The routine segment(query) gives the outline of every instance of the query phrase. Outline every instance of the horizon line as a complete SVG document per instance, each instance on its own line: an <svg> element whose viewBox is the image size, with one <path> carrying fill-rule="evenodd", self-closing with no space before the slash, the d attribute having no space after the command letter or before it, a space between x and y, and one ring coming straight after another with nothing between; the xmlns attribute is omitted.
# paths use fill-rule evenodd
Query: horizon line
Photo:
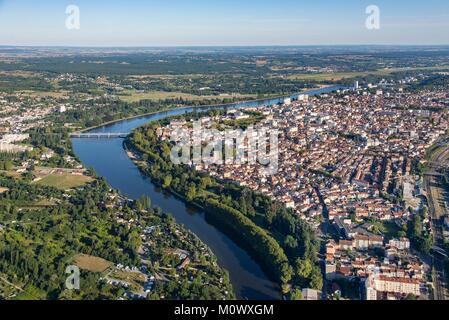
<svg viewBox="0 0 449 320"><path fill-rule="evenodd" d="M213 44L209 45L202 44L182 45L183 44L175 45L103 45L46 45L40 44L36 45L8 44L0 44L0 48L10 47L19 48L99 48L97 49L104 48L240 48L256 48L279 47L449 47L449 43L442 43L438 44L272 44L242 45L244 44L228 45Z"/></svg>

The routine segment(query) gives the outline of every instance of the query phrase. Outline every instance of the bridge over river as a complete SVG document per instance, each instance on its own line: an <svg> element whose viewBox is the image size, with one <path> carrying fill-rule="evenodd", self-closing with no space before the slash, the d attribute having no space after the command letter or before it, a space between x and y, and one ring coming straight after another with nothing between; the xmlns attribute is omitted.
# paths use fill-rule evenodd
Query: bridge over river
<svg viewBox="0 0 449 320"><path fill-rule="evenodd" d="M197 110L200 112L215 109L253 107L283 103L283 98L230 104L230 105L203 107L199 108L191 107L170 110L131 119L127 119L97 128L93 131L73 134L72 138L87 138L85 139L73 139L73 147L77 156L82 160L86 167L93 167L98 175L107 179L111 186L132 199L138 199L143 195L149 196L154 206L159 206L163 211L172 213L178 223L183 225L197 235L217 255L219 265L229 271L230 278L238 299L265 300L282 299L281 289L277 283L272 281L264 271L259 263L246 251L245 247L223 232L222 227L207 220L203 211L188 205L174 196L164 192L150 179L144 176L139 169L131 160L124 150L122 141L113 138L122 138L127 136L132 130L152 121L155 121ZM304 93L312 95L331 92L342 89L342 87L329 87ZM298 98L298 94L293 96L294 100Z"/></svg>
<svg viewBox="0 0 449 320"><path fill-rule="evenodd" d="M130 134L128 133L116 133L113 132L109 133L73 133L69 136L72 138L76 138L93 139L110 139L121 138L125 138Z"/></svg>

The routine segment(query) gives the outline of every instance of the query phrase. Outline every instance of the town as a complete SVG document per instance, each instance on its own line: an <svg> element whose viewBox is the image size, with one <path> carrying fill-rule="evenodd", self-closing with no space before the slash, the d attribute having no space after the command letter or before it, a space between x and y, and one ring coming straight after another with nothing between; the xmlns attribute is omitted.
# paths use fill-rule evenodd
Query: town
<svg viewBox="0 0 449 320"><path fill-rule="evenodd" d="M17 54L0 49L0 60L9 65L0 74L0 299L219 300L246 299L263 300L447 300L448 242L449 237L447 199L449 164L447 54L443 49L426 48L411 50L409 55L378 49L376 56L362 49L352 54L342 49L325 49L312 54L309 49L292 48L287 51L259 48L246 52L196 49L120 51L106 49L46 50L39 48ZM171 161L177 146L191 139L193 155L179 165ZM71 290L65 285L67 267L80 268L81 291ZM197 141L198 125L206 133Z"/></svg>
<svg viewBox="0 0 449 320"><path fill-rule="evenodd" d="M286 99L282 105L272 105L255 108L247 108L241 111L229 109L225 114L200 118L203 128L225 127L233 122L250 118L248 112L258 112L264 119L254 125L254 129L279 130L279 161L277 173L268 175L260 169L264 164L241 161L235 163L219 159L218 164L191 162L194 168L222 180L234 181L240 185L265 194L289 208L315 228L324 243L321 262L326 281L324 295L331 298L362 298L367 300L416 298L431 299L433 292L432 269L428 257L433 245L431 222L424 183L423 170L429 158L428 149L445 139L448 132L448 115L449 96L447 89L422 91L415 93L404 90L404 85L416 82L417 78L405 78L395 82L383 81L361 87L356 83L353 89L315 96L301 95L296 102ZM168 141L174 137L174 132L182 128L193 136L193 126L186 120L174 122L158 130L159 139ZM235 152L250 158L248 138L235 147ZM203 133L202 145L207 144L211 137ZM226 143L224 129L219 137L213 137ZM177 136L175 144L186 138ZM446 235L449 229L446 215ZM346 292L341 296L342 285Z"/></svg>

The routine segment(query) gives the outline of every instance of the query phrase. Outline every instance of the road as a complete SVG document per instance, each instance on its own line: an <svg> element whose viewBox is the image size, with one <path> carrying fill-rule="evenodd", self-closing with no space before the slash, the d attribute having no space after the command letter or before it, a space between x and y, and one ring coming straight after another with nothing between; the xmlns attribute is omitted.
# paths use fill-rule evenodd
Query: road
<svg viewBox="0 0 449 320"><path fill-rule="evenodd" d="M445 146L445 148L435 154L429 163L428 169L424 179L424 187L427 193L429 205L429 210L432 220L432 228L434 239L434 246L444 248L444 242L442 218L446 213L446 208L449 207L449 195L443 184L443 176L435 175L444 167L449 168L449 146ZM434 300L446 300L448 296L445 271L443 258L433 252L432 256L433 266L434 269L432 274L435 292L434 295Z"/></svg>

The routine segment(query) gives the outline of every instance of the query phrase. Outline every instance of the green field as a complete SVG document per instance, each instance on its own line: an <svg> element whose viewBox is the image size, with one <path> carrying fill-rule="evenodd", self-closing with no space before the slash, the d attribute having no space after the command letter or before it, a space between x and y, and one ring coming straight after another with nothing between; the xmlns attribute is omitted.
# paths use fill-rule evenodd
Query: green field
<svg viewBox="0 0 449 320"><path fill-rule="evenodd" d="M104 272L109 268L113 266L113 263L104 259L97 257L84 254L79 254L74 257L74 263L80 268L91 272L100 273Z"/></svg>
<svg viewBox="0 0 449 320"><path fill-rule="evenodd" d="M27 90L23 90L19 92L30 97L49 97L59 99L59 98L66 99L68 98L68 91L39 91Z"/></svg>
<svg viewBox="0 0 449 320"><path fill-rule="evenodd" d="M352 72L323 73L309 74L296 74L289 76L289 79L298 80L303 80L326 81L336 81L353 78L371 76L386 76L395 73L399 72L416 71L427 71L448 70L449 66L442 66L438 67L434 67L412 68L398 68L384 69L380 69L376 71Z"/></svg>
<svg viewBox="0 0 449 320"><path fill-rule="evenodd" d="M129 103L138 102L142 100L151 100L156 101L168 99L176 99L181 98L187 100L195 101L211 99L216 99L235 98L233 97L242 98L254 98L254 95L246 95L244 96L236 94L235 95L227 94L229 95L211 96L200 96L186 93L178 92L152 91L140 93L133 90L127 90L122 92L118 97L123 101Z"/></svg>
<svg viewBox="0 0 449 320"><path fill-rule="evenodd" d="M40 185L49 186L57 188L61 190L66 190L76 188L84 185L92 181L92 178L85 176L74 175L68 174L51 174L44 177L35 183Z"/></svg>
<svg viewBox="0 0 449 320"><path fill-rule="evenodd" d="M0 170L0 174L3 174L7 176L7 177L20 178L21 174L15 171L10 171Z"/></svg>

